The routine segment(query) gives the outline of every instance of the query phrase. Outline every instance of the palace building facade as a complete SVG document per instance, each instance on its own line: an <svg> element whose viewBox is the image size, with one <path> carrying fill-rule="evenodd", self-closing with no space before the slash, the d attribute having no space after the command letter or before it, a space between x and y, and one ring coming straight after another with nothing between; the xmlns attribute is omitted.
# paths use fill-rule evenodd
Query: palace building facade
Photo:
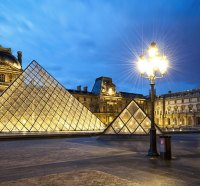
<svg viewBox="0 0 200 186"><path fill-rule="evenodd" d="M169 91L168 94L165 94L158 96L155 102L155 122L162 128L172 128L189 127L200 126L200 89L194 89L190 90L179 92L171 93L173 92Z"/></svg>
<svg viewBox="0 0 200 186"><path fill-rule="evenodd" d="M22 52L20 51L17 52L17 59L14 55L13 56L10 48L5 48L0 45L0 93L4 91L16 78L22 71Z"/></svg>
<svg viewBox="0 0 200 186"><path fill-rule="evenodd" d="M92 90L90 93L87 89L87 87L84 87L82 91L81 86L77 86L77 90L68 90L71 94L75 96L78 100L92 112L104 123L108 125L110 123L119 115L119 113L134 99L143 109L144 105L145 97L141 94L130 93L124 92L117 92L116 89L116 85L112 82L112 78L108 77L100 77L95 80L95 82Z"/></svg>
<svg viewBox="0 0 200 186"><path fill-rule="evenodd" d="M85 87L81 91L81 86L77 86L77 90L68 90L72 94L84 105L100 119L104 123L108 125L115 119L128 104L131 100L135 100L146 113L150 116L150 98L145 96L141 94L137 94L124 92L116 92L116 86L112 83L112 78L106 77L100 77L96 79L95 83L91 92L88 92L87 87ZM169 91L169 93L158 96L156 96L155 105L155 123L161 128L172 128L191 127L200 126L200 89L186 90L188 91L177 92L173 93Z"/></svg>

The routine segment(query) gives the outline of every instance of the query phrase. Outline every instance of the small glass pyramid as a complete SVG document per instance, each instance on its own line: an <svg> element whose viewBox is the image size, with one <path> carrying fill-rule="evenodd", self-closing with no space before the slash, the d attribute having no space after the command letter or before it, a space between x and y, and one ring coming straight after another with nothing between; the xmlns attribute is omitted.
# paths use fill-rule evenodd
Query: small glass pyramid
<svg viewBox="0 0 200 186"><path fill-rule="evenodd" d="M57 81L43 68L36 62L34 60L25 70L3 93L0 97L0 132L45 132L68 131L92 131L101 132L105 129L105 125L93 114L85 107L75 98Z"/></svg>
<svg viewBox="0 0 200 186"><path fill-rule="evenodd" d="M132 100L129 104L120 114L109 126L105 129L104 134L147 134L149 133L150 125L151 122L149 117L146 114L134 100ZM160 129L156 126L155 125L157 133L160 134L162 133Z"/></svg>

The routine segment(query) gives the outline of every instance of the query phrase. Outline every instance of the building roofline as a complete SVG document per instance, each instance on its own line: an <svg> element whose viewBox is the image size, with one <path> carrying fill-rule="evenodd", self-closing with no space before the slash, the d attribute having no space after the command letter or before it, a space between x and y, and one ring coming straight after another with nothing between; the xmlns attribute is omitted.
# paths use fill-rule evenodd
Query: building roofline
<svg viewBox="0 0 200 186"><path fill-rule="evenodd" d="M186 96L191 94L200 93L200 88L196 88L194 89L186 90L177 92L173 92L165 94L163 94L159 95L160 98L167 97L173 97L182 96Z"/></svg>
<svg viewBox="0 0 200 186"><path fill-rule="evenodd" d="M82 94L91 95L98 96L92 92L90 92L82 90L81 91L73 89L65 89L71 93L78 94Z"/></svg>
<svg viewBox="0 0 200 186"><path fill-rule="evenodd" d="M112 78L111 77L101 76L97 78L96 77L96 82L98 80L107 79L111 79L112 81Z"/></svg>

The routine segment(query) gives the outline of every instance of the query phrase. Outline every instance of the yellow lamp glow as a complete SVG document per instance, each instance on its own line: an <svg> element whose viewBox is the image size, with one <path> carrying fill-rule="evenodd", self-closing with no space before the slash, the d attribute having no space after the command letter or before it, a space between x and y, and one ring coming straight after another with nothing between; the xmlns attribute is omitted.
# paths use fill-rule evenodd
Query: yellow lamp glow
<svg viewBox="0 0 200 186"><path fill-rule="evenodd" d="M163 57L159 64L159 70L162 75L165 74L168 68L168 61L166 57L167 56L163 56Z"/></svg>
<svg viewBox="0 0 200 186"><path fill-rule="evenodd" d="M156 47L151 47L150 49L149 47L148 53L150 57L152 57L156 56L158 52L158 48Z"/></svg>
<svg viewBox="0 0 200 186"><path fill-rule="evenodd" d="M141 55L137 64L139 66L137 66L140 73L143 74L146 72L147 61L145 59L143 55Z"/></svg>
<svg viewBox="0 0 200 186"><path fill-rule="evenodd" d="M150 48L148 49L148 53L150 57L155 57L158 53L158 49L155 42L152 42Z"/></svg>
<svg viewBox="0 0 200 186"><path fill-rule="evenodd" d="M166 56L163 56L159 54L159 51L157 47L155 42L152 42L150 47L148 50L148 54L146 58L144 55L141 55L138 60L137 67L141 75L145 76L146 74L147 78L158 78L157 75L159 74L162 76L166 73L169 65L168 65L169 63Z"/></svg>

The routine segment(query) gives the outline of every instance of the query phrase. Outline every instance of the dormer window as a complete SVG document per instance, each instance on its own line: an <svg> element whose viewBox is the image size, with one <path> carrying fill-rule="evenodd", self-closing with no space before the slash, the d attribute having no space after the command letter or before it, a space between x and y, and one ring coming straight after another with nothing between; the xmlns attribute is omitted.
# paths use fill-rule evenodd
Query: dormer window
<svg viewBox="0 0 200 186"><path fill-rule="evenodd" d="M4 74L0 74L0 82L5 82L5 75Z"/></svg>
<svg viewBox="0 0 200 186"><path fill-rule="evenodd" d="M108 94L111 95L113 95L113 89L111 88L108 89Z"/></svg>

